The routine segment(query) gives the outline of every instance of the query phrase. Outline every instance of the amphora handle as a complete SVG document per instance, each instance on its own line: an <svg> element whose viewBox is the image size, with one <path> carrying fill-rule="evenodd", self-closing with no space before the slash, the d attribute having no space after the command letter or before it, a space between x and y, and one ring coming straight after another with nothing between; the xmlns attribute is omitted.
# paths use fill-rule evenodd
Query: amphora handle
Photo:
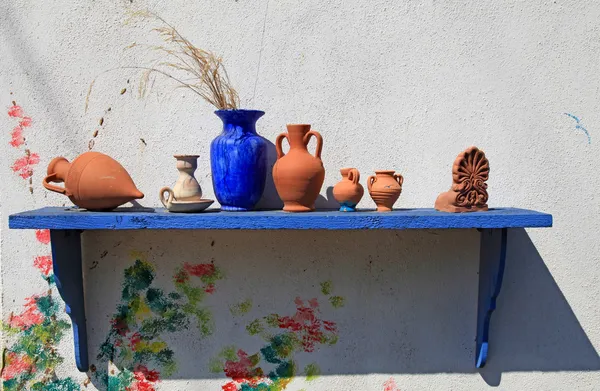
<svg viewBox="0 0 600 391"><path fill-rule="evenodd" d="M305 145L308 145L311 136L313 136L316 138L317 142L315 153L315 157L321 159L322 146L323 142L322 136L317 131L311 130L304 135L303 141Z"/></svg>

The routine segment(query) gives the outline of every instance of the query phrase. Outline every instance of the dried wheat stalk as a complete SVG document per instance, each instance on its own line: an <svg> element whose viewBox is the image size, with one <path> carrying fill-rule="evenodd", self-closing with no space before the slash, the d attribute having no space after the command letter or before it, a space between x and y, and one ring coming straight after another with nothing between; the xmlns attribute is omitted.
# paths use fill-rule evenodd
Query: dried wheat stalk
<svg viewBox="0 0 600 391"><path fill-rule="evenodd" d="M137 18L149 18L158 21L160 25L150 30L157 33L165 44L156 46L133 44L124 49L130 49L140 47L163 54L163 59L152 66L123 66L108 70L103 73L118 69L136 69L143 70L138 87L138 93L142 98L149 93L149 82L152 75L157 74L167 77L177 82L180 88L188 88L218 109L222 110L239 108L239 95L231 85L228 75L220 57L209 51L199 49L179 33L177 29L159 16L147 11L132 13L130 20ZM95 80L91 83L86 100L86 112L90 96ZM187 78L177 76L180 74L188 76Z"/></svg>

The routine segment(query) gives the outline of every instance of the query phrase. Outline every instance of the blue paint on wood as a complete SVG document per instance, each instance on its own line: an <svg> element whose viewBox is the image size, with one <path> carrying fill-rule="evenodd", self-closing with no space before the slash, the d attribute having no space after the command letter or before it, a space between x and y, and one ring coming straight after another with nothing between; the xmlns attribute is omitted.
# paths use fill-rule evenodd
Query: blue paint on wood
<svg viewBox="0 0 600 391"><path fill-rule="evenodd" d="M86 372L89 368L84 292L83 286L82 263L80 231L75 230L50 230L54 278L59 292L65 303L66 313L71 317L74 339L76 365L79 371Z"/></svg>
<svg viewBox="0 0 600 391"><path fill-rule="evenodd" d="M507 246L507 237L508 233L506 228L502 229L482 229L481 237L478 302L476 347L476 368L483 368L487 362L489 345L489 331L491 318L492 314L496 308L496 302L501 289L505 267Z"/></svg>
<svg viewBox="0 0 600 391"><path fill-rule="evenodd" d="M118 230L123 229L235 229L258 230L280 229L299 230L316 229L339 230L386 229L454 229L548 227L552 226L552 215L530 210L511 208L495 208L485 212L455 213L440 212L433 209L404 209L386 213L359 210L353 213L334 211L321 211L302 213L291 213L279 211L231 212L206 211L194 214L170 213L162 208L135 212L122 208L109 212L91 212L72 208L49 207L15 214L9 217L9 227L16 229L77 229L81 230L96 229Z"/></svg>
<svg viewBox="0 0 600 391"><path fill-rule="evenodd" d="M212 141L210 151L212 178L215 195L223 210L238 211L245 211L252 210L262 196L266 182L267 166L267 141L256 133L255 123L266 113L256 110L219 110L214 112L223 122L223 132Z"/></svg>

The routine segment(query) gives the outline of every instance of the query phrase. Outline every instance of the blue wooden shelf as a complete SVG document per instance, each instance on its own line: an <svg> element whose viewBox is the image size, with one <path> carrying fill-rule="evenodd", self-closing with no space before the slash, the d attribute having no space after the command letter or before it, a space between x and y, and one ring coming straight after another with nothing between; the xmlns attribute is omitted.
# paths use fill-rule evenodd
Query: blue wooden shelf
<svg viewBox="0 0 600 391"><path fill-rule="evenodd" d="M546 227L552 226L552 215L529 210L512 208L497 208L484 212L464 213L460 214L441 212L431 209L403 209L385 213L370 211L347 212L331 211L320 211L308 213L289 213L280 211L232 212L220 212L216 210L193 214L169 213L162 208L133 211L129 208L123 208L110 212L93 212L72 208L49 207L11 215L9 219L9 228L26 229L61 229L95 230L176 229L243 229L247 230L288 229L300 230L309 229L344 230L371 229L432 229Z"/></svg>
<svg viewBox="0 0 600 391"><path fill-rule="evenodd" d="M479 229L481 234L479 284L475 367L484 367L488 359L490 321L502 283L508 238L508 228L552 227L552 218L550 214L529 210L513 208L496 208L483 212L457 214L441 212L430 209L403 209L385 213L370 211L347 212L327 211L293 214L280 211L224 212L210 210L195 214L174 214L161 209L140 209L122 208L109 212L93 212L72 208L48 207L9 216L9 227L15 229L50 229L54 274L57 286L73 324L76 363L79 370L85 372L89 369L82 268L81 233L85 230L186 229L214 230L219 229L265 230L285 229L292 230L326 229L330 230L401 229Z"/></svg>

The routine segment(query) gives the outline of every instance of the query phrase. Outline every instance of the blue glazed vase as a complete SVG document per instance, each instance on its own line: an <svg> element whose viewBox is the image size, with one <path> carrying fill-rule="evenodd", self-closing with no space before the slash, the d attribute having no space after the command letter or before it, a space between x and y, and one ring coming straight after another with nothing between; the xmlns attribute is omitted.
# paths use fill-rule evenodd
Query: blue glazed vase
<svg viewBox="0 0 600 391"><path fill-rule="evenodd" d="M256 133L255 123L266 113L258 110L218 110L214 112L223 122L223 132L212 141L210 153L213 187L217 199L221 205L221 209L227 211L245 211L252 210L263 194L266 180L267 168L267 141Z"/></svg>

